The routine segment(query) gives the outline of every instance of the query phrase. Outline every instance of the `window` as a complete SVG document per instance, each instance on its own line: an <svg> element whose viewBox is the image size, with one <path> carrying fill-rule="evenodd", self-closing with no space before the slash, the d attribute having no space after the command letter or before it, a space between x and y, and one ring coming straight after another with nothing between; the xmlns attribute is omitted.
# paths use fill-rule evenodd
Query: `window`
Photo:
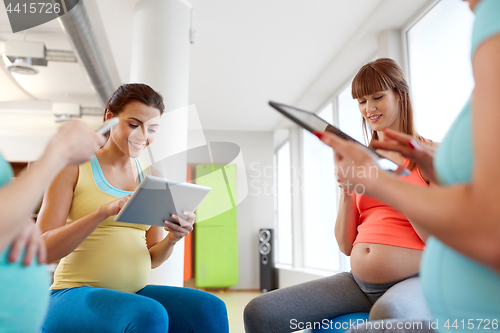
<svg viewBox="0 0 500 333"><path fill-rule="evenodd" d="M302 185L303 215L304 267L328 270L340 270L340 256L334 233L334 228L337 211L336 181L334 172L333 153L332 149L321 142L313 135L307 131L302 130L303 159ZM333 124L333 112L331 102L317 114L328 122Z"/></svg>
<svg viewBox="0 0 500 333"><path fill-rule="evenodd" d="M277 244L277 262L292 265L292 225L291 192L291 175L290 152L290 145L288 141L276 150L276 168L277 172L276 176L277 182Z"/></svg>
<svg viewBox="0 0 500 333"><path fill-rule="evenodd" d="M364 135L362 128L362 117L359 109L357 100L352 98L351 89L351 83L337 96L338 114L338 118L339 120L338 125L341 130L353 138L362 143L367 144Z"/></svg>
<svg viewBox="0 0 500 333"><path fill-rule="evenodd" d="M451 0L442 0L407 32L409 58L410 82L414 105L416 128L420 135L435 141L441 141L449 127L468 99L473 88L473 80L470 62L470 42L474 17L466 2Z"/></svg>

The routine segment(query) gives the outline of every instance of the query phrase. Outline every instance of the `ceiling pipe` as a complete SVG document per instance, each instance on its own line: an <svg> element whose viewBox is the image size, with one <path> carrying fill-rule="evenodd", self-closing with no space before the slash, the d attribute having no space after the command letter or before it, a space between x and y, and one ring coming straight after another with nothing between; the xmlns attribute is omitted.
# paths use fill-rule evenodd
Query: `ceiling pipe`
<svg viewBox="0 0 500 333"><path fill-rule="evenodd" d="M63 50L55 50L47 49L46 52L45 58L47 61L66 62L77 62L77 59L74 53L75 52Z"/></svg>
<svg viewBox="0 0 500 333"><path fill-rule="evenodd" d="M90 80L98 95L100 103L104 106L115 91L110 74L98 45L84 5L82 0L63 0L67 8L73 8L68 12L58 18L62 24L63 28L68 36L75 52L81 63L84 67Z"/></svg>

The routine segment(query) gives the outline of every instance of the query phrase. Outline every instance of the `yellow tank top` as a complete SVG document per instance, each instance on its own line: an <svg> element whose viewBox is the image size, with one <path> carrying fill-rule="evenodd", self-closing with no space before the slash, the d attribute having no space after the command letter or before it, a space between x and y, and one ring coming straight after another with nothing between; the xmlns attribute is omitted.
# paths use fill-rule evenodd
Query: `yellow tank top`
<svg viewBox="0 0 500 333"><path fill-rule="evenodd" d="M151 226L138 224L116 222L113 215L107 219L71 253L60 260L54 275L54 282L50 289L60 289L87 286L106 288L121 291L134 293L145 287L148 281L151 269L151 258L147 247L145 233ZM67 223L77 220L91 213L103 205L124 196L133 193L114 188L105 180L97 158L94 155L94 159L79 166L79 174ZM143 176L151 174L149 167L145 164L136 160L141 180Z"/></svg>

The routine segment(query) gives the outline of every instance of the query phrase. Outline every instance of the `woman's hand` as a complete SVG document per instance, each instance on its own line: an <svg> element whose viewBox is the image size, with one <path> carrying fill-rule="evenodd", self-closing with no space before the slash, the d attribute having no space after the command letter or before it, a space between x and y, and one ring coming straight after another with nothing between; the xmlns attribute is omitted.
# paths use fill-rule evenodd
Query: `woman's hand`
<svg viewBox="0 0 500 333"><path fill-rule="evenodd" d="M346 182L344 180L337 176L337 179L338 185L344 195L349 196L350 196L353 194L354 186L352 186L352 183Z"/></svg>
<svg viewBox="0 0 500 333"><path fill-rule="evenodd" d="M83 121L72 120L65 123L61 126L49 145L47 151L53 153L53 156L64 157L63 164L66 165L78 165L86 161L90 160L93 156L105 142L104 136L98 134L90 129Z"/></svg>
<svg viewBox="0 0 500 333"><path fill-rule="evenodd" d="M168 259L171 255L177 242L189 234L193 229L193 225L196 217L194 213L184 211L183 214L187 219L182 218L176 215L172 214L171 217L174 222L164 220L165 227L163 228L168 232L167 236L163 238L164 231L159 227L151 227L146 233L146 240L151 257L151 267L155 268L159 266Z"/></svg>
<svg viewBox="0 0 500 333"><path fill-rule="evenodd" d="M338 185L344 195L346 195L350 196L352 193L352 188L350 188L349 184L345 183L342 179L337 176L337 179Z"/></svg>
<svg viewBox="0 0 500 333"><path fill-rule="evenodd" d="M337 180L342 188L351 191L353 190L357 193L364 193L374 184L379 172L382 172L375 161L375 155L362 146L356 143L347 141L337 137L336 135L326 132L315 132L315 135L326 144L333 148Z"/></svg>
<svg viewBox="0 0 500 333"><path fill-rule="evenodd" d="M38 264L45 264L47 260L46 248L45 243L41 237L41 231L35 224L33 219L29 218L23 222L23 225L18 233L14 238L11 244L10 251L8 255L8 261L12 263L16 262L24 250L23 266L29 266L36 255L38 255Z"/></svg>
<svg viewBox="0 0 500 333"><path fill-rule="evenodd" d="M188 235L193 229L193 227L196 216L193 212L183 212L183 215L187 216L187 220L173 214L171 216L173 220L177 222L177 223L172 222L168 221L164 221L165 225L166 225L165 230L170 232L167 236L170 240L176 242L180 240L184 237Z"/></svg>
<svg viewBox="0 0 500 333"><path fill-rule="evenodd" d="M385 134L384 141L377 141L373 142L373 148L398 152L404 157L414 160L418 166L423 177L428 181L434 183L438 183L433 165L433 161L435 152L435 148L428 144L415 140L412 136L389 129L385 128L384 131Z"/></svg>
<svg viewBox="0 0 500 333"><path fill-rule="evenodd" d="M46 187L58 173L68 164L79 164L91 159L93 155L105 141L104 137L90 130L84 122L74 120L64 124L50 142L43 156L27 170L14 182L7 184L0 189L0 209L2 216L2 222L0 228L0 249L5 248L19 232L21 224L37 207Z"/></svg>
<svg viewBox="0 0 500 333"><path fill-rule="evenodd" d="M99 208L99 211L104 214L108 217L113 216L118 214L128 200L130 199L131 195L128 195L120 199L116 200L104 205Z"/></svg>

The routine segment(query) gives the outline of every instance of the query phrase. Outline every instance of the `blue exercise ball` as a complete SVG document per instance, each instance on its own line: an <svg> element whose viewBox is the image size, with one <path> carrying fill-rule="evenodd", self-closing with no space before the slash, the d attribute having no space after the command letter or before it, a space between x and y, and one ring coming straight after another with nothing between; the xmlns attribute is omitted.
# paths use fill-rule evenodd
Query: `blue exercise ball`
<svg viewBox="0 0 500 333"><path fill-rule="evenodd" d="M310 333L325 332L332 332L343 333L351 328L355 328L359 325L363 324L367 322L369 317L369 313L361 312L357 313L352 313L339 316L333 318L328 321L321 321L321 328L313 328Z"/></svg>

